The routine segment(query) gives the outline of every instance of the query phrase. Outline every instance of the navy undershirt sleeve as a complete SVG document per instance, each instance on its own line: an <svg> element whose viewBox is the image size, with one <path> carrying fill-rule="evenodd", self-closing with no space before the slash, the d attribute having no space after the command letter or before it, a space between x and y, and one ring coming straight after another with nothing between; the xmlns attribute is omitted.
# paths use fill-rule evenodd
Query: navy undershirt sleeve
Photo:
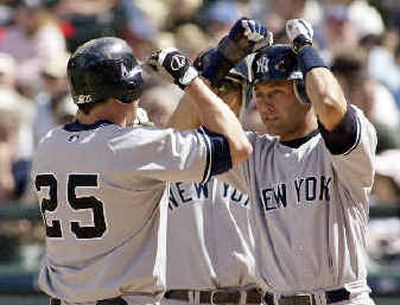
<svg viewBox="0 0 400 305"><path fill-rule="evenodd" d="M230 149L229 144L227 140L224 136L210 131L204 127L200 127L199 132L206 138L206 142L209 143L208 147L210 155L209 169L206 168L206 173L208 170L209 175L205 174L205 180L208 181L209 177L223 173L231 169L232 167L232 163Z"/></svg>
<svg viewBox="0 0 400 305"><path fill-rule="evenodd" d="M14 178L15 186L14 193L15 199L17 199L21 197L27 188L30 177L31 164L31 160L20 159L13 163L12 168L12 173Z"/></svg>
<svg viewBox="0 0 400 305"><path fill-rule="evenodd" d="M357 146L360 139L360 128L359 118L357 117L356 110L352 106L348 105L346 113L344 117L340 123L334 129L330 131L326 130L320 121L318 121L319 130L327 148L333 155L348 154Z"/></svg>

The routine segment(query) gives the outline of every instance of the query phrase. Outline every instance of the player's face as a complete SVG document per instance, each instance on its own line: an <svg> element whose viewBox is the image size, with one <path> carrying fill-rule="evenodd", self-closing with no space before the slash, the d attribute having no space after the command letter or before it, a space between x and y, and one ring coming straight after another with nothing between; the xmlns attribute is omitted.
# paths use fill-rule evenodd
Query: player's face
<svg viewBox="0 0 400 305"><path fill-rule="evenodd" d="M262 120L266 127L268 134L280 136L282 140L289 140L297 138L297 135L302 134L307 119L306 115L311 106L300 103L297 99L293 91L293 84L291 81L277 80L272 81L265 81L254 86L256 104Z"/></svg>
<svg viewBox="0 0 400 305"><path fill-rule="evenodd" d="M225 83L221 88L216 90L216 94L230 107L237 117L239 117L241 107L242 99L242 85L239 83L228 82L230 83Z"/></svg>

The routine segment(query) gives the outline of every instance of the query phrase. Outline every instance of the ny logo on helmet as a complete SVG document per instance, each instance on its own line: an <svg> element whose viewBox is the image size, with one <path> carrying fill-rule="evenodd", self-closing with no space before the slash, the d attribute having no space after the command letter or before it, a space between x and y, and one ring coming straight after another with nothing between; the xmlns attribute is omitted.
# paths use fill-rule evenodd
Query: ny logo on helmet
<svg viewBox="0 0 400 305"><path fill-rule="evenodd" d="M185 66L186 62L186 58L184 56L177 54L173 56L171 60L171 69L175 71L180 69Z"/></svg>
<svg viewBox="0 0 400 305"><path fill-rule="evenodd" d="M124 77L128 76L129 73L127 68L123 62L121 65L121 76Z"/></svg>
<svg viewBox="0 0 400 305"><path fill-rule="evenodd" d="M261 57L257 60L256 65L257 63L257 69L256 73L264 73L268 72L268 68L269 58L265 57Z"/></svg>

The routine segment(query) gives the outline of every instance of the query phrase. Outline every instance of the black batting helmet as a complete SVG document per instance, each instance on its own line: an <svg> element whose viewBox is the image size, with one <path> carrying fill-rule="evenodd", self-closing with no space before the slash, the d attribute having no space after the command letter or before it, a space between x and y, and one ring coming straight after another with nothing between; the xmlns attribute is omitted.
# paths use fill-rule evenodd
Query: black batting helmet
<svg viewBox="0 0 400 305"><path fill-rule="evenodd" d="M302 103L309 103L309 100L306 94L305 86L303 76L303 74L300 69L297 57L289 45L274 45L260 50L255 56L251 65L253 84L257 84L264 81L271 80L294 80L294 84L293 88L296 96Z"/></svg>
<svg viewBox="0 0 400 305"><path fill-rule="evenodd" d="M250 81L249 77L250 73L250 65L246 58L239 62L239 63L229 70L225 77L221 80L219 85L219 89L223 89L225 87L229 87L230 84L239 84L242 91L242 104L247 105L251 97L250 92ZM201 73L210 63L211 58L214 52L216 52L216 48L209 48L203 52L195 59L194 64L195 68Z"/></svg>
<svg viewBox="0 0 400 305"><path fill-rule="evenodd" d="M114 98L123 103L130 103L139 98L142 92L143 82L141 68L130 47L124 40L114 37L105 37L94 39L86 43L79 47L69 60L67 70L70 85L73 99L76 104L85 104L98 102L110 98Z"/></svg>

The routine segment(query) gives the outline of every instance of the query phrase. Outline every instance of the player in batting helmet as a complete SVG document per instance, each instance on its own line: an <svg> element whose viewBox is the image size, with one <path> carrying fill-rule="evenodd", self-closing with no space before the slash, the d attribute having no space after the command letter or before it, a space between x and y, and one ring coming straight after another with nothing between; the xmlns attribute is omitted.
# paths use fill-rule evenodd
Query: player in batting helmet
<svg viewBox="0 0 400 305"><path fill-rule="evenodd" d="M250 73L249 68L250 66L248 58L245 58L229 70L229 71L213 88L217 95L221 97L231 108L237 116L239 116L244 107L248 104L251 97L250 84ZM199 55L196 59L194 65L200 73L210 64L209 62L215 51L216 53L216 48L210 48Z"/></svg>
<svg viewBox="0 0 400 305"><path fill-rule="evenodd" d="M68 72L73 98L79 109L75 122L55 128L44 137L37 147L32 166L32 178L43 215L46 237L46 249L38 281L40 289L51 297L50 305L106 304L111 305L156 304L166 289L165 275L166 227L169 181L190 182L206 182L214 175L221 174L245 159L251 152L252 148L236 117L228 108L204 83L186 57L176 49L166 48L153 53L146 63L153 73L179 86L193 102L204 128L182 132L178 130L138 126L128 127L129 116L141 92L141 69L131 50L125 42L117 38L99 38L85 44L76 51L69 61ZM46 222L49 211L52 219Z"/></svg>
<svg viewBox="0 0 400 305"><path fill-rule="evenodd" d="M255 231L259 270L270 286L264 297L265 304L335 304L352 305L361 303L370 305L374 304L368 295L370 290L366 280L367 274L364 261L366 226L368 219L368 194L373 183L376 136L374 128L361 111L347 102L342 89L317 49L312 46L313 29L305 20L293 19L286 22L286 33L291 45L276 45L258 52L252 64L252 72L256 106L269 135L251 135L255 152L246 166L230 172L230 179L245 177L237 187L250 189L250 200L257 209L250 210L256 214L255 226L262 229ZM303 293L307 293L307 301L301 297ZM281 255L291 252L297 255Z"/></svg>
<svg viewBox="0 0 400 305"><path fill-rule="evenodd" d="M258 52L255 56L251 66L253 79L252 83L256 97L255 100L262 120L269 134L283 136L287 133L291 134L292 131L299 130L299 124L302 124L303 118L299 113L307 114L312 107L307 96L302 72L300 68L298 58L289 45L275 45ZM286 110L291 108L291 112Z"/></svg>
<svg viewBox="0 0 400 305"><path fill-rule="evenodd" d="M131 49L124 40L114 37L105 37L103 38L95 39L81 46L78 49L69 60L67 69L72 95L74 101L82 111L86 111L95 103L107 100L109 98L114 98L123 103L131 103L139 98L142 92L143 81L140 66Z"/></svg>
<svg viewBox="0 0 400 305"><path fill-rule="evenodd" d="M168 228L167 233L167 291L161 305L193 304L192 298L203 304L252 304L257 305L262 303L262 292L265 288L254 264L255 259L252 250L252 234L250 219L248 215L251 204L247 194L217 178L212 178L202 185L190 183L171 183L170 187ZM263 41L268 44L269 31L260 23L255 20L241 19L236 22L229 34L214 48L209 49L199 55L195 62L195 66L211 88L232 110L238 116L248 100L250 67L246 60L248 54L255 52L249 48L243 48L243 44L232 47L225 47L226 38L237 32L244 36L240 39L251 43L251 37L255 37L259 34ZM192 101L182 100L170 121L171 126L185 130L199 126L193 115ZM223 50L229 53L225 57L220 55ZM229 52L235 53L235 60L230 60L233 56ZM242 26L249 29L240 32ZM182 231L182 227L188 228Z"/></svg>

